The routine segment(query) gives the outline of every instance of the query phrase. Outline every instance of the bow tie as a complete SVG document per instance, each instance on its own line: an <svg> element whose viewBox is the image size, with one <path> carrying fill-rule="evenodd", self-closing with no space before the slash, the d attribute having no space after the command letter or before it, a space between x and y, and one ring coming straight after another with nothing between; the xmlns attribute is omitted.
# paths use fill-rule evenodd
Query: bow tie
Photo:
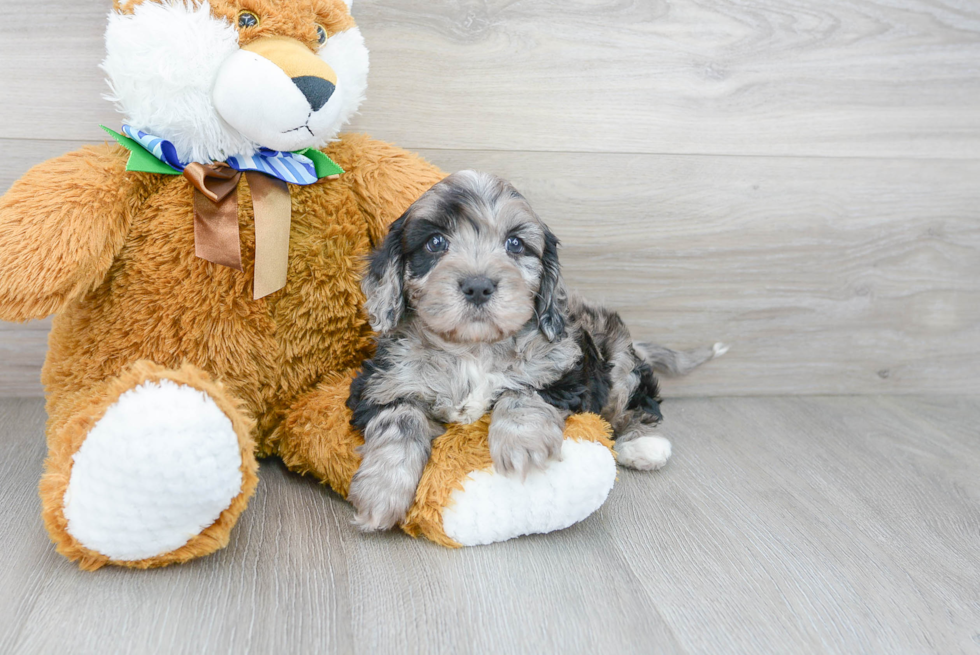
<svg viewBox="0 0 980 655"><path fill-rule="evenodd" d="M197 256L211 262L242 271L238 218L237 188L242 172L246 175L252 195L255 224L255 263L253 298L259 299L282 288L286 282L291 211L290 193L287 184L310 185L323 178L334 179L344 171L326 155L312 148L296 152L284 152L261 148L254 155L229 157L223 164L181 163L172 142L124 125L122 135L102 125L104 130L131 153L126 171L184 176L194 186L195 232L195 250Z"/></svg>

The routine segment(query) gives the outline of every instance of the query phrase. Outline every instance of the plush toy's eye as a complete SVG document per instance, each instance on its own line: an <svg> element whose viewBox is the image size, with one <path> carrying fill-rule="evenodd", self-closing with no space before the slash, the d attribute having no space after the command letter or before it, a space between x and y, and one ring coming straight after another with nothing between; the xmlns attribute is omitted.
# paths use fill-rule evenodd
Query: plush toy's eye
<svg viewBox="0 0 980 655"><path fill-rule="evenodd" d="M523 252L525 248L524 242L520 238L516 237L509 237L505 243L505 247L508 252L514 254L519 254Z"/></svg>
<svg viewBox="0 0 980 655"><path fill-rule="evenodd" d="M260 21L257 15L251 11L243 10L238 15L237 23L239 28L249 28L258 26Z"/></svg>
<svg viewBox="0 0 980 655"><path fill-rule="evenodd" d="M425 246L428 251L432 253L437 253L445 251L448 247L448 242L444 236L440 234L436 234L429 238Z"/></svg>
<svg viewBox="0 0 980 655"><path fill-rule="evenodd" d="M319 44L322 45L326 43L328 36L326 29L322 25L318 24L316 26L316 30Z"/></svg>

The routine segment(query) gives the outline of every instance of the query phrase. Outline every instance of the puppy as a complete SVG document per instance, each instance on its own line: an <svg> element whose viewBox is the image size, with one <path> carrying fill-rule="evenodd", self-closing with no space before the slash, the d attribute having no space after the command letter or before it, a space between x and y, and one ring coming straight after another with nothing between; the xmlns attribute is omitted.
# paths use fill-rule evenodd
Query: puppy
<svg viewBox="0 0 980 655"><path fill-rule="evenodd" d="M471 423L492 411L488 445L496 470L522 476L560 456L565 419L574 412L597 412L613 426L619 463L637 469L660 469L670 456L670 442L654 433L662 418L655 370L680 375L724 351L720 345L686 353L634 342L619 315L566 292L558 259L558 241L512 184L486 173L461 171L436 184L393 223L383 245L370 256L363 284L371 325L378 334L377 351L352 383L348 406L353 412L352 424L363 433L362 462L350 485L349 498L357 510L354 523L363 530L386 530L404 519L429 456L431 440L443 433L446 423Z"/></svg>

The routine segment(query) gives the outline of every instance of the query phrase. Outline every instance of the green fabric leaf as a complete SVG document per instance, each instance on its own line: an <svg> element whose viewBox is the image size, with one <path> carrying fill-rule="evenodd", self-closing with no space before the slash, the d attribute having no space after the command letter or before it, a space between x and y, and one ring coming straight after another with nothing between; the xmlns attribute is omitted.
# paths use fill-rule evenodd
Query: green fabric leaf
<svg viewBox="0 0 980 655"><path fill-rule="evenodd" d="M122 134L116 132L104 126L99 126L111 136L122 146L132 153L127 163L126 170L132 172L142 172L173 175L181 175L182 173L157 158L149 152L138 142Z"/></svg>
<svg viewBox="0 0 980 655"><path fill-rule="evenodd" d="M313 148L309 148L295 153L308 157L313 161L317 176L320 178L343 174L345 171L328 156L320 151Z"/></svg>

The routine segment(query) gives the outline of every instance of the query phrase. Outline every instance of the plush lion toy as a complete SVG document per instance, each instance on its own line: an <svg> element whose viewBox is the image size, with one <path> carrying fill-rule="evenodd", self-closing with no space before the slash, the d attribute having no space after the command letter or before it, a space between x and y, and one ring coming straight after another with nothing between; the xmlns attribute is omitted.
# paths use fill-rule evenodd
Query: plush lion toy
<svg viewBox="0 0 980 655"><path fill-rule="evenodd" d="M32 168L0 201L0 320L24 321L56 313L43 375L47 396L49 453L40 487L45 524L59 551L88 570L107 564L146 568L190 560L222 548L257 485L257 458L279 455L292 470L313 475L345 495L363 443L345 406L351 378L374 347L358 280L363 258L396 218L443 173L414 155L361 135L336 136L364 100L369 52L343 0L116 0L106 34L105 73L124 120L121 131L108 130L116 144L84 148ZM493 473L487 442L487 418L469 426L451 426L435 445L403 530L447 546L481 544L565 527L588 516L604 502L616 475L605 423L585 414L568 420L562 460L522 481Z"/></svg>

